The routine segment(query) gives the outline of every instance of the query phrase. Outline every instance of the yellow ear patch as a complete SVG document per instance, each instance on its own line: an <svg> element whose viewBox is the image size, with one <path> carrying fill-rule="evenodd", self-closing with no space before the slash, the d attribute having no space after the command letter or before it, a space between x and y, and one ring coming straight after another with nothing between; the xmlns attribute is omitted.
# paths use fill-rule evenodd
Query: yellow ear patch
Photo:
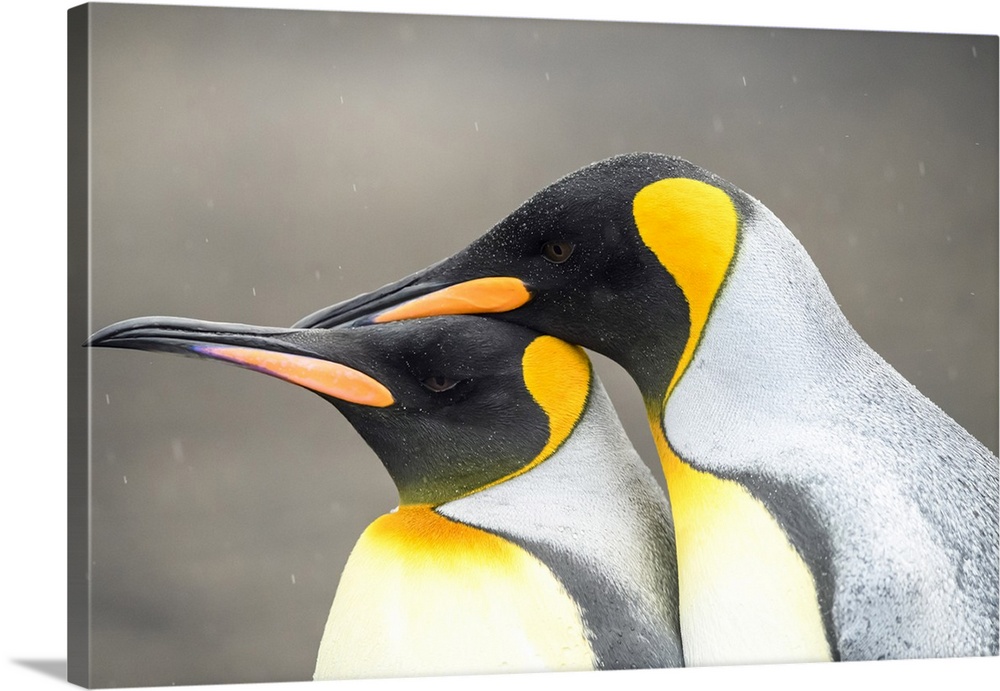
<svg viewBox="0 0 1000 691"><path fill-rule="evenodd" d="M538 337L528 345L522 358L522 367L525 386L534 400L545 413L549 423L549 437L545 445L535 458L514 472L476 489L476 492L505 482L534 468L545 460L568 438L581 416L589 394L591 383L591 367L589 359L582 348L567 343L551 336L544 335Z"/></svg>
<svg viewBox="0 0 1000 691"><path fill-rule="evenodd" d="M524 471L548 458L570 435L581 415L590 390L591 369L589 360L582 348L549 336L539 336L526 348L522 361L525 384L529 392L549 418L550 434L548 441L539 454Z"/></svg>
<svg viewBox="0 0 1000 691"><path fill-rule="evenodd" d="M732 201L723 190L696 180L678 178L657 181L640 190L633 200L633 214L641 238L681 288L689 304L690 334L680 360L666 391L667 398L691 360L712 306L735 252L737 238L738 216Z"/></svg>

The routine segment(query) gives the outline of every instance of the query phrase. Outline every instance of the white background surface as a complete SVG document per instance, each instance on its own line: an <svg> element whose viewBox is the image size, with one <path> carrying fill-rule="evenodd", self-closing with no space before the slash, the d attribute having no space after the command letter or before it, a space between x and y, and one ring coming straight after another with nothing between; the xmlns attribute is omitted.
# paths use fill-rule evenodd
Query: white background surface
<svg viewBox="0 0 1000 691"><path fill-rule="evenodd" d="M7 213L3 268L0 275L6 331L2 339L6 400L2 427L6 440L2 503L3 511L2 651L0 655L0 687L7 689L52 689L66 684L52 675L64 668L65 648L65 340L65 77L66 11L72 4L50 0L7 4L1 41L4 97L3 200ZM553 2L478 2L478 14L743 25L872 29L935 32L997 34L997 12L978 2L948 2L932 10L908 6L901 15L873 8L871 2L842 2L821 11L777 2L741 3L726 1L659 8L660 2L573 3L570 9ZM1000 659L874 663L477 678L474 683L489 690L514 683L564 688L603 688L613 683L662 688L783 687L806 684L812 688L937 687L974 687L1000 673ZM299 2L184 2L191 5L415 12L402 2ZM454 678L445 680L354 682L344 685L356 688L465 688L471 680ZM459 14L468 12L466 2L419 2L418 9L424 13ZM252 688L293 689L301 684L256 685Z"/></svg>

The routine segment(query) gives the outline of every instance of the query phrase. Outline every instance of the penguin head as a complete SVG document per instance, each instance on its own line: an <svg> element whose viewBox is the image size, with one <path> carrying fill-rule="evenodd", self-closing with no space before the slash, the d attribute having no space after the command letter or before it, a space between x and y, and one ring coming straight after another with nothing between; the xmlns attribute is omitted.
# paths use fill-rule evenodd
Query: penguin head
<svg viewBox="0 0 1000 691"><path fill-rule="evenodd" d="M542 462L569 436L582 414L591 387L591 363L580 348L512 324L475 317L455 316L384 323L363 329L281 329L163 317L130 319L94 333L87 345L169 352L222 361L267 374L312 390L336 406L380 458L398 489L401 503L438 505L516 477Z"/></svg>
<svg viewBox="0 0 1000 691"><path fill-rule="evenodd" d="M299 327L359 326L448 313L485 313L599 351L620 363L630 372L645 394L662 397L669 376L681 363L692 332L703 322L736 249L738 226L752 208L752 200L727 182L682 159L655 154L629 154L592 164L543 189L484 235L453 256L396 283L314 313L295 324Z"/></svg>

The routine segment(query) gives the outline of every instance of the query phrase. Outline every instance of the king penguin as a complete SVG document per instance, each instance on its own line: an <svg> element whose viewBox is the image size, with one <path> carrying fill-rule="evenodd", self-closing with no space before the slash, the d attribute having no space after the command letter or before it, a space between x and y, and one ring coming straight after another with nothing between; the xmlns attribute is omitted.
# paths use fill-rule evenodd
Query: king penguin
<svg viewBox="0 0 1000 691"><path fill-rule="evenodd" d="M804 248L763 204L723 179L681 158L646 153L618 156L588 166L548 186L459 253L398 282L314 313L296 324L301 327L361 326L439 314L480 313L522 325L610 356L628 371L641 391L667 483L677 540L681 626L687 665L992 655L998 652L998 458L880 358L850 326Z"/></svg>
<svg viewBox="0 0 1000 691"><path fill-rule="evenodd" d="M668 501L631 445L583 349L518 326L477 317L441 317L353 330L277 329L154 316L119 322L94 334L87 345L171 352L228 362L311 389L336 406L377 454L399 491L399 507L374 521L361 535L343 570L319 649L314 678L322 679L681 666L682 660L677 604L676 557Z"/></svg>

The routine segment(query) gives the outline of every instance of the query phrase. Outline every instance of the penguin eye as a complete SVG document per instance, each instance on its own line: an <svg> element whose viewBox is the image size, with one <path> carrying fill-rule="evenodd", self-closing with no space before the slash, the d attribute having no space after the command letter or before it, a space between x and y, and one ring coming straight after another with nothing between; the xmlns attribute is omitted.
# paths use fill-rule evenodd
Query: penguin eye
<svg viewBox="0 0 1000 691"><path fill-rule="evenodd" d="M549 261L553 263L564 263L570 256L574 249L573 243L561 241L547 241L541 248L543 256Z"/></svg>
<svg viewBox="0 0 1000 691"><path fill-rule="evenodd" d="M422 386L432 392L439 393L452 389L459 383L458 379L452 379L439 375L426 378L421 381Z"/></svg>

